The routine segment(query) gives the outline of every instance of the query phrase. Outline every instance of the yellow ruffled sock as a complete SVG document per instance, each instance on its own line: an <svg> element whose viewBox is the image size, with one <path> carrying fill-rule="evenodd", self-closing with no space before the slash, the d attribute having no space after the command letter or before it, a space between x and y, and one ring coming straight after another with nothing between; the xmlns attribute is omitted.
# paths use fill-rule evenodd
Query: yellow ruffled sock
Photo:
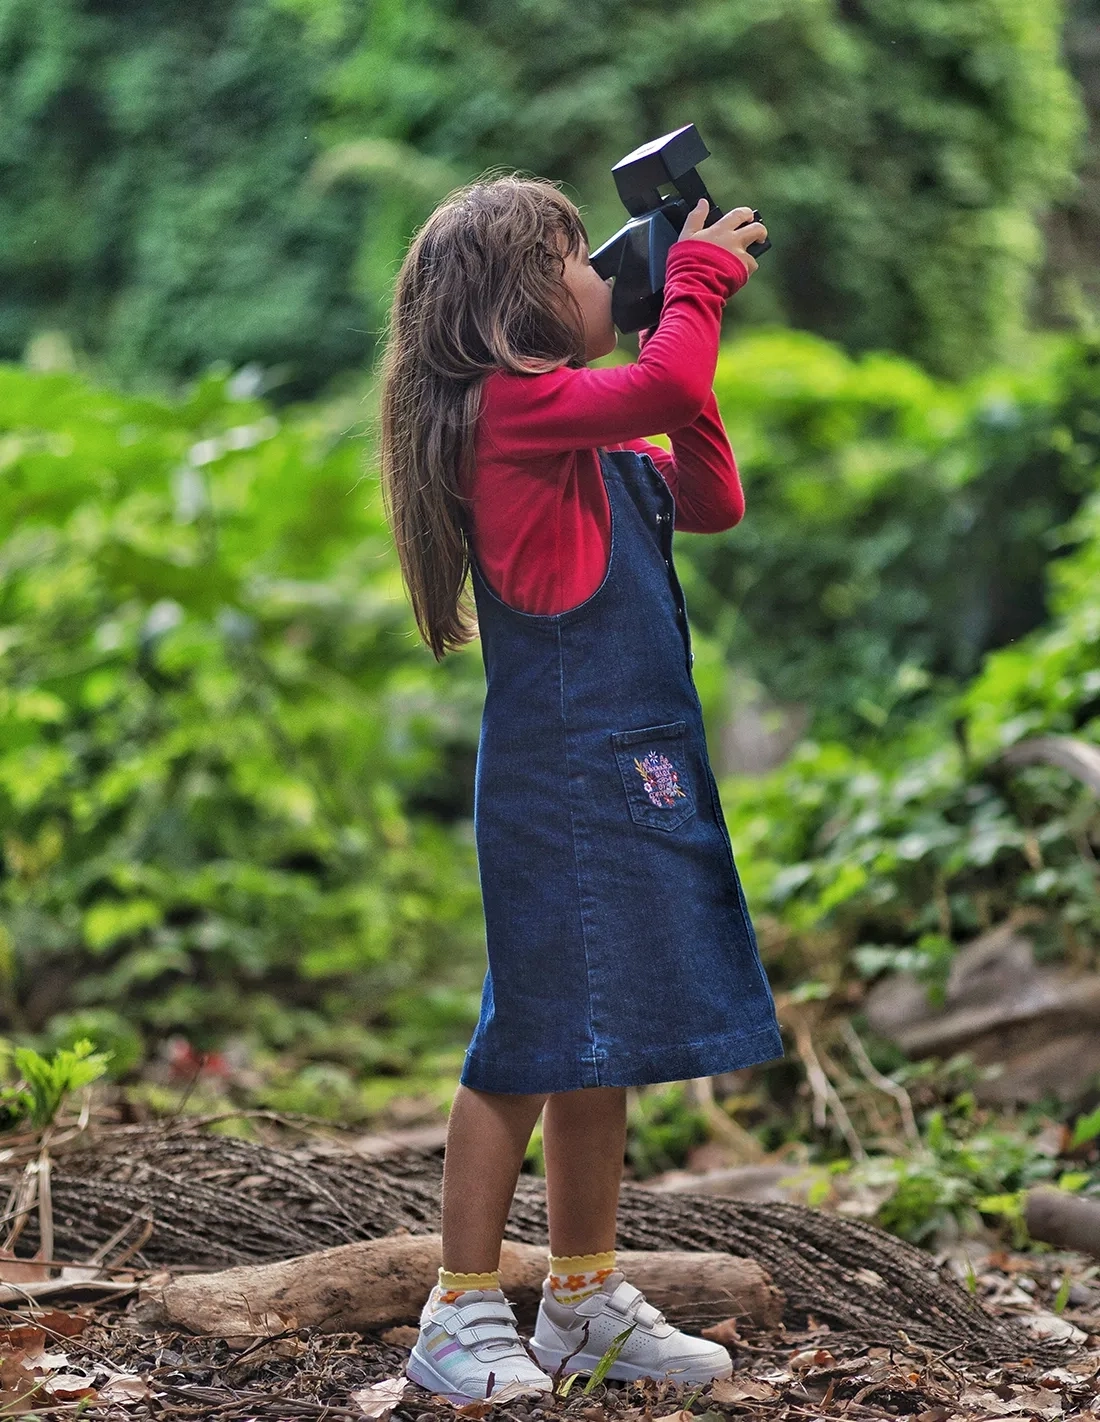
<svg viewBox="0 0 1100 1422"><path fill-rule="evenodd" d="M466 1273L450 1272L441 1267L438 1271L438 1281L430 1296L430 1304L433 1309L439 1305L453 1303L466 1291L499 1289L500 1283L499 1270L480 1273Z"/></svg>
<svg viewBox="0 0 1100 1422"><path fill-rule="evenodd" d="M560 1304L576 1304L594 1294L616 1267L616 1251L612 1250L595 1254L580 1256L549 1256L549 1282L554 1299Z"/></svg>

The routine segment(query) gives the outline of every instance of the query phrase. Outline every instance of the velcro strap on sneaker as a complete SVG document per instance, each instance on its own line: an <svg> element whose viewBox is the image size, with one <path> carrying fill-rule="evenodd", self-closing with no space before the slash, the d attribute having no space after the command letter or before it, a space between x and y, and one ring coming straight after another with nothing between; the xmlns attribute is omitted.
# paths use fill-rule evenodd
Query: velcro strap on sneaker
<svg viewBox="0 0 1100 1422"><path fill-rule="evenodd" d="M625 1316L634 1302L642 1297L641 1291L624 1278L607 1298L607 1304L612 1310Z"/></svg>
<svg viewBox="0 0 1100 1422"><path fill-rule="evenodd" d="M615 1289L606 1301L612 1310L633 1321L637 1321L643 1327L652 1327L663 1317L658 1309L645 1300L640 1290L624 1279Z"/></svg>
<svg viewBox="0 0 1100 1422"><path fill-rule="evenodd" d="M521 1347L519 1338L514 1329L514 1325L508 1327L499 1322L477 1322L465 1325L457 1331L455 1336L458 1342L467 1347L478 1343L494 1341L506 1342Z"/></svg>
<svg viewBox="0 0 1100 1422"><path fill-rule="evenodd" d="M457 1307L439 1320L449 1333L458 1337L462 1330L472 1325L490 1324L498 1335L503 1331L502 1325L515 1326L515 1316L511 1307L505 1302L487 1301L477 1301L464 1306Z"/></svg>

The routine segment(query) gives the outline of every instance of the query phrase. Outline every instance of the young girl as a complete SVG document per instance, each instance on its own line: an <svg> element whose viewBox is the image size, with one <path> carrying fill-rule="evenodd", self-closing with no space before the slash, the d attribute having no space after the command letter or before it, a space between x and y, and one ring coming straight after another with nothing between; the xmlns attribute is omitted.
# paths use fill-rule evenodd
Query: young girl
<svg viewBox="0 0 1100 1422"><path fill-rule="evenodd" d="M780 1037L709 764L684 601L672 559L672 529L715 533L738 523L744 508L737 471L712 392L723 306L757 267L747 248L767 234L743 207L704 230L705 201L694 210L669 256L662 314L634 364L589 369L616 346L609 287L591 267L580 213L552 183L506 176L473 184L439 206L412 242L397 283L383 374L382 477L388 515L420 632L438 659L479 634L488 684L476 768L474 819L489 959L480 1014L450 1115L442 1198L443 1263L407 1367L410 1379L459 1403L521 1388L547 1392L557 1365L590 1372L615 1336L632 1330L609 1377L708 1381L732 1370L724 1348L675 1330L615 1266L616 1210L624 1154L627 1087L718 1074L781 1055ZM519 1338L497 1274L501 1243L521 1161L540 1111L547 1173L550 1264L530 1351ZM671 454L643 437L667 431ZM464 594L472 578L476 626Z"/></svg>

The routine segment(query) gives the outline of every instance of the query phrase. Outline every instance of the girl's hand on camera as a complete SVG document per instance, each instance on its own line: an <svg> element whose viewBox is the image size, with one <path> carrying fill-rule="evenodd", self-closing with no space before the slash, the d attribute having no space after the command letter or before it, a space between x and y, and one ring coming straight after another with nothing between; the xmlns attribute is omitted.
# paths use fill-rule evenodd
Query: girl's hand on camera
<svg viewBox="0 0 1100 1422"><path fill-rule="evenodd" d="M742 259L750 276L757 270L757 261L747 250L748 246L767 237L767 230L763 222L753 221L753 209L740 207L724 215L708 228L703 229L709 210L707 199L702 199L688 215L678 241L693 240L712 242Z"/></svg>

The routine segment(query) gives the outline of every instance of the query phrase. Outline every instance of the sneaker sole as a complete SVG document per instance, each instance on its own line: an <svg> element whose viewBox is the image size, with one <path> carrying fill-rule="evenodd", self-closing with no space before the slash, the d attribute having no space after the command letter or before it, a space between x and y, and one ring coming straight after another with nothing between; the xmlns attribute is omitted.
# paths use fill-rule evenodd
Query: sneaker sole
<svg viewBox="0 0 1100 1422"><path fill-rule="evenodd" d="M607 1379L617 1381L635 1381L645 1378L699 1384L732 1376L732 1359L717 1368L701 1363L655 1373L653 1369L622 1361L615 1361L604 1375ZM593 1373L602 1360L598 1356L582 1353L571 1356L565 1351L546 1348L532 1340L531 1349L541 1366L553 1377L564 1359L568 1359L566 1373Z"/></svg>
<svg viewBox="0 0 1100 1422"><path fill-rule="evenodd" d="M419 1354L414 1347L407 1362L405 1372L407 1377L415 1384L457 1405L489 1400L510 1384L504 1383L494 1389L494 1393L487 1399L482 1395L472 1395L451 1391L452 1384L429 1361ZM524 1386L532 1393L549 1393L552 1389L552 1381L548 1378L545 1388L534 1382Z"/></svg>

